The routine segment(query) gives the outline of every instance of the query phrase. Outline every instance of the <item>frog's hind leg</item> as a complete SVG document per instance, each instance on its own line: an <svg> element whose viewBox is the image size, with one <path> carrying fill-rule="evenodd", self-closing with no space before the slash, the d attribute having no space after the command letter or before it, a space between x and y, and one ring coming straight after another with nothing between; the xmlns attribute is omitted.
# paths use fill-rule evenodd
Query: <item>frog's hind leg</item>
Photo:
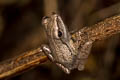
<svg viewBox="0 0 120 80"><path fill-rule="evenodd" d="M85 64L89 54L90 54L91 49L92 45L93 42L91 41L86 42L84 45L83 44L79 50L78 56L77 57L77 61L76 61L78 65L78 70L80 70L80 71L84 69Z"/></svg>
<svg viewBox="0 0 120 80"><path fill-rule="evenodd" d="M78 69L80 71L84 70L86 60L79 60Z"/></svg>

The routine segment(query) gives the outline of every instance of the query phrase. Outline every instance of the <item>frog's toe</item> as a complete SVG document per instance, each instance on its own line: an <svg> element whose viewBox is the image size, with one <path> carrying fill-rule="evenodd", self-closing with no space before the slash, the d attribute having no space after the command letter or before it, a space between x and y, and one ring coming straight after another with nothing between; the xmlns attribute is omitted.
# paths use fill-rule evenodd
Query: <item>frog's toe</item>
<svg viewBox="0 0 120 80"><path fill-rule="evenodd" d="M63 64L57 63L55 64L60 67L65 73L70 74L70 70L62 65Z"/></svg>
<svg viewBox="0 0 120 80"><path fill-rule="evenodd" d="M83 64L79 64L78 67L79 72L80 71L84 70L84 65Z"/></svg>

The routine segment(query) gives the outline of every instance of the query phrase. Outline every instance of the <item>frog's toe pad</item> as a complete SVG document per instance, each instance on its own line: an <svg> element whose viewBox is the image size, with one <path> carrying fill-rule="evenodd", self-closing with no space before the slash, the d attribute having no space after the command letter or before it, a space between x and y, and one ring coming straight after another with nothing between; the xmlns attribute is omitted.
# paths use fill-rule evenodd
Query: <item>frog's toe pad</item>
<svg viewBox="0 0 120 80"><path fill-rule="evenodd" d="M63 64L57 63L55 64L60 67L65 73L70 74L70 70L62 65Z"/></svg>
<svg viewBox="0 0 120 80"><path fill-rule="evenodd" d="M79 72L80 71L84 70L84 65L83 64L79 64L78 67Z"/></svg>

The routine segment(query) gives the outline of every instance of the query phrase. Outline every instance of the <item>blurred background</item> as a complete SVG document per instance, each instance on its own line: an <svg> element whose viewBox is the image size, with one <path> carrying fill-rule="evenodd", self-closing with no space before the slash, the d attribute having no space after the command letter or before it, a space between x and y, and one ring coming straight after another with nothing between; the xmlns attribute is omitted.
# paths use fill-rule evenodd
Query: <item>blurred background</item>
<svg viewBox="0 0 120 80"><path fill-rule="evenodd" d="M41 20L43 16L50 15L52 11L53 12L57 12L62 18L69 30L70 31L76 31L80 29L85 26L90 26L98 22L103 20L108 17L110 17L116 15L120 13L120 0L0 0L0 62L13 57L21 54L21 53L31 49L36 48L42 44L47 42L46 36L42 25L41 24ZM70 75L66 74L54 64L49 61L35 68L17 76L13 77L7 80L120 80L120 38L118 33L117 35L113 36L108 39L100 41L95 42L92 48L91 53L89 57L85 66L85 70L81 71L75 70L74 69Z"/></svg>

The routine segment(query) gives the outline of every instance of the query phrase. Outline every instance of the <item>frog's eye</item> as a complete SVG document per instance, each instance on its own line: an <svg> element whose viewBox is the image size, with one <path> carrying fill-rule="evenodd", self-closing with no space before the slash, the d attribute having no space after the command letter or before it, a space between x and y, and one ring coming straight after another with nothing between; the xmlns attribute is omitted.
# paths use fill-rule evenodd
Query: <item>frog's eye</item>
<svg viewBox="0 0 120 80"><path fill-rule="evenodd" d="M58 36L59 38L62 37L63 33L62 35L62 31L59 30L58 32Z"/></svg>

